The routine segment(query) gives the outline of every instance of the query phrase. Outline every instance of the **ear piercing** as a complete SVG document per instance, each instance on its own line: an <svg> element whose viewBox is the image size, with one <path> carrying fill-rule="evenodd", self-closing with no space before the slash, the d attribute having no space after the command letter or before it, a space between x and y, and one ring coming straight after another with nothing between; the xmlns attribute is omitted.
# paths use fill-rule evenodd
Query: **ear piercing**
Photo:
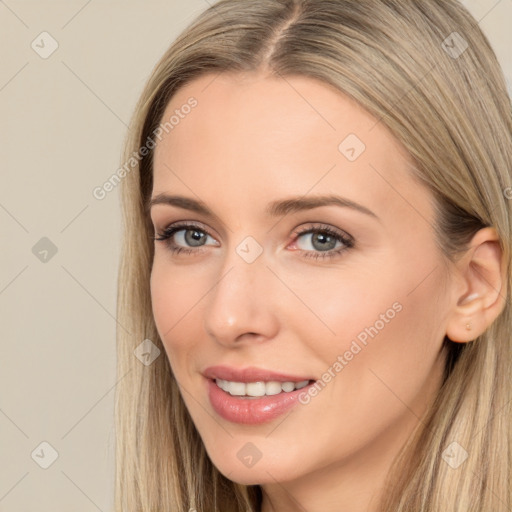
<svg viewBox="0 0 512 512"><path fill-rule="evenodd" d="M472 327L471 323L467 323L466 326L466 328L469 332L472 328Z"/></svg>

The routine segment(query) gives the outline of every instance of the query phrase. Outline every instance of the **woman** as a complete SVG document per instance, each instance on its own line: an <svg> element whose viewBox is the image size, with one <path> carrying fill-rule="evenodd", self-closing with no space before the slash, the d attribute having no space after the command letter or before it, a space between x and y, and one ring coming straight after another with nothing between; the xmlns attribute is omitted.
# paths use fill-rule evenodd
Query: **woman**
<svg viewBox="0 0 512 512"><path fill-rule="evenodd" d="M511 267L512 115L504 79L492 50L476 22L457 1L221 0L190 25L161 59L145 87L132 122L124 160L133 162L122 183L125 235L119 280L118 317L125 329L118 332L118 372L123 378L117 388L117 511L392 511L408 512L505 511L512 509L511 384Z"/></svg>

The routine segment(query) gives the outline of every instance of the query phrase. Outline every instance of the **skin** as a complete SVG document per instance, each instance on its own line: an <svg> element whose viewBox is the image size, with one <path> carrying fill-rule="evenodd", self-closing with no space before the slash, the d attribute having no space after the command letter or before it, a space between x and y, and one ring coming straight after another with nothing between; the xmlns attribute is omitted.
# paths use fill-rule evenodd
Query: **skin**
<svg viewBox="0 0 512 512"><path fill-rule="evenodd" d="M151 208L151 218L157 235L176 221L198 223L209 232L202 247L189 246L180 232L173 237L176 244L199 252L173 254L165 241L156 241L151 283L154 319L187 407L213 463L228 479L245 484L261 484L264 492L263 512L293 510L375 512L392 460L415 429L440 385L445 357L441 344L446 333L457 341L467 341L494 318L501 306L486 293L486 283L473 287L463 271L473 256L479 256L483 274L499 291L499 253L484 244L496 238L491 229L481 232L457 272L437 249L434 239L433 201L430 192L411 177L409 155L388 130L354 102L326 84L304 77L277 79L254 73L205 75L180 89L167 107L164 120L194 96L199 105L159 142L155 150L153 197L166 192L202 201L216 214L213 218L175 206L159 204ZM363 330L373 325L397 302L402 308L307 405L299 405L272 422L259 425L238 425L220 418L209 403L202 371L210 365L254 366L321 379ZM284 198L337 194L371 209L378 219L346 207L331 205L272 218L265 214L266 203ZM306 253L322 254L322 246L312 240L311 233L297 237L295 229L327 225L354 238L354 246L331 258L305 258ZM337 147L351 133L365 143L366 150L352 163ZM264 252L252 263L245 262L235 249L248 235L254 238ZM260 460L250 468L241 463L236 453L249 441L263 454ZM459 307L461 297L476 292L479 298ZM464 328L468 315L472 315L474 330L469 334Z"/></svg>

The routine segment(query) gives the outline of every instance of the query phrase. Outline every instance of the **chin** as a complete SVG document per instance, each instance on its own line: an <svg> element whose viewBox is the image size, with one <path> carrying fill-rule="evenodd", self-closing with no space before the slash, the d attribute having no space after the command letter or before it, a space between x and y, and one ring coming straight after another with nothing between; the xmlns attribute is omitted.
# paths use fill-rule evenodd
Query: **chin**
<svg viewBox="0 0 512 512"><path fill-rule="evenodd" d="M282 482L280 475L274 475L271 471L267 470L263 467L257 468L249 468L243 469L230 467L227 471L223 471L217 466L215 467L228 479L238 484L247 485L261 485L269 483Z"/></svg>
<svg viewBox="0 0 512 512"><path fill-rule="evenodd" d="M254 485L279 482L295 479L299 476L293 473L292 468L296 468L302 465L298 463L288 464L274 453L271 458L267 458L262 454L260 459L256 460L257 455L254 447L250 441L242 445L242 448L233 453L229 460L225 458L219 457L211 458L212 462L221 474L230 480L239 484L246 485ZM254 449L252 461L250 453Z"/></svg>

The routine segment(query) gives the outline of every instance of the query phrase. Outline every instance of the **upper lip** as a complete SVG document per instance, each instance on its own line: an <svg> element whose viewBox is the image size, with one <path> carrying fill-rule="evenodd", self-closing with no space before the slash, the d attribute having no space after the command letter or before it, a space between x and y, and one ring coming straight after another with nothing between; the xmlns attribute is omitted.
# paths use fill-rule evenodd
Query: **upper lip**
<svg viewBox="0 0 512 512"><path fill-rule="evenodd" d="M207 367L203 373L206 378L226 380L234 382L240 382L244 383L262 381L293 382L301 382L307 380L315 380L314 378L306 376L300 376L291 374L287 374L256 367L237 368L221 365Z"/></svg>

